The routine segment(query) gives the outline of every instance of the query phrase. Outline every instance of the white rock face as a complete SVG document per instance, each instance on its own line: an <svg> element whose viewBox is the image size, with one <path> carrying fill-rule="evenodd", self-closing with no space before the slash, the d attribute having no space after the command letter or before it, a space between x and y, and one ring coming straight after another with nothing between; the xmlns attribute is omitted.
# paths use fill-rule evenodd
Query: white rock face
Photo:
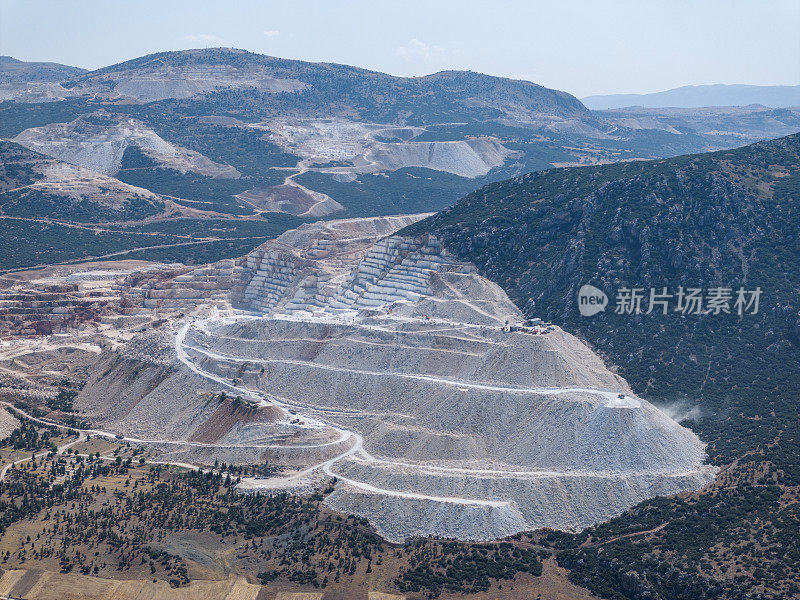
<svg viewBox="0 0 800 600"><path fill-rule="evenodd" d="M400 541L410 537L462 537L467 539L479 532L475 539L487 540L500 539L531 528L517 508L509 503L494 505L459 504L390 496L371 492L355 493L342 486L326 498L326 502L332 509L369 518L378 528L381 535L389 540Z"/></svg>
<svg viewBox="0 0 800 600"><path fill-rule="evenodd" d="M220 90L253 88L265 93L296 92L304 89L308 86L299 80L271 76L268 68L239 58L244 52L235 50L227 50L219 62L213 61L196 60L203 50L182 52L184 60L177 63L152 57L117 65L112 69L90 73L74 81L69 91L71 95L92 95L112 99L124 98L144 102L149 102L173 98L184 99Z"/></svg>
<svg viewBox="0 0 800 600"><path fill-rule="evenodd" d="M399 540L416 535L437 535L470 539L490 539L541 526L575 530L608 519L648 497L700 488L714 477L715 468L703 465L704 449L698 438L646 401L634 397L628 386L575 338L556 328L543 335L503 331L496 320L494 326L384 316L355 318L349 323L322 315L254 320L198 331L187 338L188 355L200 369L226 380L236 377L244 386L341 431L355 432L362 446L331 458L326 472L339 480L337 492L327 500L334 508L367 517L388 539Z"/></svg>
<svg viewBox="0 0 800 600"><path fill-rule="evenodd" d="M0 438L4 439L11 435L14 430L20 426L19 420L6 410L0 411Z"/></svg>
<svg viewBox="0 0 800 600"><path fill-rule="evenodd" d="M118 208L122 206L124 200L132 196L137 196L153 200L159 200L159 196L145 189L127 184L114 178L97 173L76 165L52 161L44 165L41 170L44 177L32 184L31 188L60 195L66 195L78 200L87 200L99 203L112 208Z"/></svg>
<svg viewBox="0 0 800 600"><path fill-rule="evenodd" d="M460 141L438 142L415 142L384 144L377 145L370 149L365 156L367 160L380 165L383 169L392 171L407 167L422 167L451 173L464 177L472 178L487 174L492 168L502 165L506 159L514 153L495 140L487 138L477 138Z"/></svg>
<svg viewBox="0 0 800 600"><path fill-rule="evenodd" d="M236 178L240 173L233 167L216 163L201 154L169 143L145 126L134 119L108 124L96 125L82 116L70 123L53 124L27 129L16 136L14 140L29 149L90 170L107 175L114 175L119 171L125 150L131 145L139 147L143 152L164 166L183 172L191 171L204 175L223 178Z"/></svg>
<svg viewBox="0 0 800 600"><path fill-rule="evenodd" d="M71 95L69 90L62 87L59 83L53 82L8 82L4 83L0 83L0 101L13 100L17 102L31 102L31 103L56 101L63 100Z"/></svg>
<svg viewBox="0 0 800 600"><path fill-rule="evenodd" d="M458 141L414 141L415 137L424 132L424 128L418 127L397 128L385 125L360 123L338 119L312 119L298 120L276 119L256 126L268 129L272 140L285 150L302 157L310 164L330 161L349 162L352 166L337 166L323 167L316 169L340 176L348 174L393 171L406 167L422 167L472 178L484 175L518 153L503 146L497 139L489 137L470 138Z"/></svg>
<svg viewBox="0 0 800 600"><path fill-rule="evenodd" d="M375 287L376 280L367 272L375 262L375 256L365 262L363 272L350 272L357 260L366 257L377 240L420 219L425 215L412 215L333 221L311 224L285 233L275 240L267 242L246 257L241 285L234 287L232 298L236 305L263 312L285 308L289 312L301 311L309 312L321 310L330 304L330 308L354 309L358 299L358 306L367 306L382 291ZM350 277L358 278L356 285L372 286L359 296L352 290L344 297L346 290L339 286Z"/></svg>
<svg viewBox="0 0 800 600"><path fill-rule="evenodd" d="M272 93L297 91L307 87L301 82L288 79L279 79L256 73L241 73L229 67L221 65L214 67L183 69L169 69L159 73L133 74L115 83L113 89L115 93L144 102L149 102L173 98L182 99L224 89L239 89L254 88L264 92Z"/></svg>

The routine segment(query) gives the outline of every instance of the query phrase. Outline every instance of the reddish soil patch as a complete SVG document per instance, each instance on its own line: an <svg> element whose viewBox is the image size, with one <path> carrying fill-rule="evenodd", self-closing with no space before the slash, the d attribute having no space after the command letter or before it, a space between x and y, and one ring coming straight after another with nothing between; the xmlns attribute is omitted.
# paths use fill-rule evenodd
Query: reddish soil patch
<svg viewBox="0 0 800 600"><path fill-rule="evenodd" d="M238 423L256 422L269 423L282 418L283 412L278 408L273 406L267 407L253 407L245 406L233 399L227 398L220 405L210 418L203 423L193 434L188 441L207 443L215 443L223 437Z"/></svg>

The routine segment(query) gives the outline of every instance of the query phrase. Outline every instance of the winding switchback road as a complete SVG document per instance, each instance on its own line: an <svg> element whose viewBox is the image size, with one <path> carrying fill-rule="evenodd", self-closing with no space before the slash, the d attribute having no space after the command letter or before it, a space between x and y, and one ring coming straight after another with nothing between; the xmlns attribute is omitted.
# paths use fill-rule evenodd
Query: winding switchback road
<svg viewBox="0 0 800 600"><path fill-rule="evenodd" d="M422 472L448 473L495 477L535 478L571 475L604 478L620 478L615 472L530 470L478 469L424 465L383 459L372 456L364 447L363 437L357 432L344 429L322 417L348 416L353 412L326 407L300 406L272 396L266 401L264 392L233 384L229 380L201 368L192 359L187 350L215 360L256 363L279 363L319 369L374 376L408 378L433 382L449 386L515 393L552 395L570 393L593 394L603 398L608 408L639 408L641 404L639 400L630 396L620 397L616 391L584 388L533 387L523 388L467 382L417 373L383 372L332 366L305 361L285 359L248 359L220 354L186 343L186 336L193 325L209 334L209 319L194 322L186 321L175 337L175 348L177 356L191 371L259 404L267 402L298 415L314 426L324 425L340 433L340 440L354 440L353 444L344 452L287 478L277 478L276 483L308 476L318 469L328 475L366 492L397 497L493 507L508 506L508 502L500 500L428 495L383 488L344 476L335 470L335 465L345 459L391 468L413 469ZM247 315L217 319L213 321L232 323L242 319L257 319L262 317ZM258 488L255 481L246 487ZM315 415L302 414L301 410L308 411ZM274 486L267 480L265 487ZM663 474L672 476L676 473Z"/></svg>

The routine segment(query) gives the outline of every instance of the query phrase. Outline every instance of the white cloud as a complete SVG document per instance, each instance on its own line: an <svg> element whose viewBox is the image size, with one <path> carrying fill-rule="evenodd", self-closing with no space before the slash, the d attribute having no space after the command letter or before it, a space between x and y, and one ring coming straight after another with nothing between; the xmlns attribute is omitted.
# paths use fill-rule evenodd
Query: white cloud
<svg viewBox="0 0 800 600"><path fill-rule="evenodd" d="M422 61L426 62L443 57L445 50L440 46L434 45L430 45L418 39L414 38L406 43L396 48L395 53L398 57L410 62L415 61Z"/></svg>
<svg viewBox="0 0 800 600"><path fill-rule="evenodd" d="M281 31L277 30L265 30L263 34L267 37L276 37L281 35Z"/></svg>
<svg viewBox="0 0 800 600"><path fill-rule="evenodd" d="M183 40L188 42L199 43L207 45L215 44L222 45L226 45L225 39L213 34L201 33L199 34L193 34L187 35L182 38Z"/></svg>

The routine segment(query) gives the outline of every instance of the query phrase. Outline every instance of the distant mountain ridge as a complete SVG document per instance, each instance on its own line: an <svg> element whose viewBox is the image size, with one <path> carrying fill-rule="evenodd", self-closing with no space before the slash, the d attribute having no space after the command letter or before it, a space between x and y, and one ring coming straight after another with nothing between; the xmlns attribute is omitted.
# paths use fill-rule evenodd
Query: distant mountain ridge
<svg viewBox="0 0 800 600"><path fill-rule="evenodd" d="M47 82L60 82L87 71L84 69L52 62L28 62L19 60L9 56L0 56L0 83Z"/></svg>
<svg viewBox="0 0 800 600"><path fill-rule="evenodd" d="M800 107L800 85L790 86L762 86L737 84L733 85L715 84L711 85L685 86L660 92L647 94L627 94L595 95L582 98L582 102L591 110L603 110L636 106L648 108L664 108L668 107L685 108L696 108L716 106L746 106L756 104L774 108Z"/></svg>
<svg viewBox="0 0 800 600"><path fill-rule="evenodd" d="M177 204L172 209L191 219L195 230L207 229L206 219L251 232L280 232L297 219L323 216L333 210L342 218L439 211L484 184L547 168L657 158L730 147L800 131L800 109L755 108L671 111L590 111L573 95L529 82L464 71L446 71L419 77L399 77L346 65L289 60L226 47L155 53L88 72L61 66L47 66L56 81L25 81L0 84L0 138L12 139L32 150L117 180L114 189L139 188ZM87 219L68 202L43 201L39 184L32 190L2 194L0 212L23 210L23 200L30 204L24 218ZM5 65L20 78L44 77L42 70L9 58ZM170 259L197 261L199 246L187 245L170 251ZM229 252L247 252L245 235L240 244L229 246ZM171 234L177 227L164 223L152 226ZM69 256L80 256L88 246L74 246ZM0 237L11 222L0 222ZM68 188L83 185L77 182L63 182ZM107 211L103 220L118 219ZM37 262L52 254L37 254ZM155 213L146 219L163 220Z"/></svg>
<svg viewBox="0 0 800 600"><path fill-rule="evenodd" d="M298 113L314 113L323 108L346 114L357 110L364 117L397 120L404 114L425 113L443 113L468 119L471 112L483 118L499 118L535 120L541 115L593 120L592 115L577 98L565 92L550 89L527 81L514 80L466 71L447 71L420 77L399 77L346 65L330 63L317 63L273 57L232 48L210 48L157 53L81 74L64 83L64 87L87 93L105 91L149 101L170 98L187 98L205 93L233 90L256 89L267 95L259 97L261 102ZM185 85L187 80L195 85L196 89ZM153 91L146 90L147 86L159 88Z"/></svg>

